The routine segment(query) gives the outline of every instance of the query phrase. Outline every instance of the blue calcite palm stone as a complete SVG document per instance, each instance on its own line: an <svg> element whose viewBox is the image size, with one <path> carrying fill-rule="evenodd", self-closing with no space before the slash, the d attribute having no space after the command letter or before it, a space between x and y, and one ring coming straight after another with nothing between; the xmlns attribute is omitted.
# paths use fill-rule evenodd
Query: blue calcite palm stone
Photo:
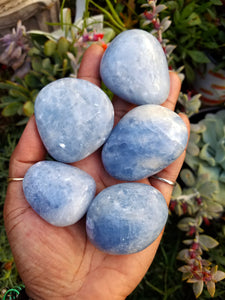
<svg viewBox="0 0 225 300"><path fill-rule="evenodd" d="M122 183L106 188L95 197L88 209L86 220L86 229L89 240L99 249L110 254L128 254L135 253L142 250L152 243L159 235L166 223L168 215L168 210L167 205L163 196L158 190L148 185L140 183Z"/></svg>
<svg viewBox="0 0 225 300"><path fill-rule="evenodd" d="M143 105L135 108L127 113L120 121L113 130L102 150L102 161L107 172L112 176L121 180L134 181L148 177L160 171L169 165L181 155L185 148L188 138L188 133L184 122L176 113L164 107L157 105Z"/></svg>
<svg viewBox="0 0 225 300"><path fill-rule="evenodd" d="M31 206L44 220L53 225L62 227L74 224L83 217L95 195L96 186L93 178L85 172L75 167L58 162L52 161L41 161L30 167L25 175L23 182L23 188L25 196Z"/></svg>
<svg viewBox="0 0 225 300"><path fill-rule="evenodd" d="M114 93L118 96L127 101L138 105L147 104L162 104L168 97L170 86L169 74L167 61L161 45L155 37L146 31L138 29L132 29L120 33L110 44L106 50L101 61L100 72L102 79L106 86Z"/></svg>
<svg viewBox="0 0 225 300"><path fill-rule="evenodd" d="M68 163L78 161L88 156L104 144L112 129L114 121L114 111L110 100L106 94L99 88L93 84L84 80L72 78L64 78L55 81L44 87L39 93L35 102L35 116L38 130L41 138L49 154L57 161Z"/></svg>

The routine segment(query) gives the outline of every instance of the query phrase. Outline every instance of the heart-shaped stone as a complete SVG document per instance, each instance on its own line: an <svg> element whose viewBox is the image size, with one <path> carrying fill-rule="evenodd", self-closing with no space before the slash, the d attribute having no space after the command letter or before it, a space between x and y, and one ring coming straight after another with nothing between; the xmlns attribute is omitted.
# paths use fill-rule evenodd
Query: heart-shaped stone
<svg viewBox="0 0 225 300"><path fill-rule="evenodd" d="M148 185L139 183L125 183L123 184L119 184L106 188L95 197L88 209L86 221L86 228L89 239L98 249L111 254L128 254L137 252L142 250L152 243L159 235L166 223L168 215L168 209L164 198L160 192L154 188Z"/></svg>
<svg viewBox="0 0 225 300"><path fill-rule="evenodd" d="M49 154L58 161L69 163L81 160L95 151L102 146L112 129L114 121L114 111L110 100L106 94L99 88L93 84L84 80L72 78L64 78L55 81L44 87L39 93L35 102L35 116L38 130L42 140Z"/></svg>
<svg viewBox="0 0 225 300"><path fill-rule="evenodd" d="M146 31L138 29L126 30L120 34L110 43L103 56L100 67L100 73L103 81L108 88L114 93L126 101L139 105L146 104L161 104L167 99L170 87L170 82L167 61L161 45L155 37Z"/></svg>
<svg viewBox="0 0 225 300"><path fill-rule="evenodd" d="M184 150L188 139L188 133L184 122L176 113L164 107L157 105L142 105L128 112L120 121L113 130L103 148L102 155L102 161L107 172L112 176L121 180L134 181L148 177L160 171L172 163L175 159L179 157Z"/></svg>
<svg viewBox="0 0 225 300"><path fill-rule="evenodd" d="M30 167L25 175L23 182L23 188L26 199L34 210L46 221L56 226L66 226L74 224L83 217L95 195L95 191L96 187L94 179L87 173L75 167L58 162L52 161L41 161Z"/></svg>

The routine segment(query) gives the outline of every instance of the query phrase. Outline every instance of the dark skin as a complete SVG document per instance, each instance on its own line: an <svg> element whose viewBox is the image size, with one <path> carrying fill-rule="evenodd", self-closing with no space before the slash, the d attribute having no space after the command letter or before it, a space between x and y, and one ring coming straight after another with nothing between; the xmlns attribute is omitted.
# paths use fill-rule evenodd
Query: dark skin
<svg viewBox="0 0 225 300"><path fill-rule="evenodd" d="M31 208L25 198L22 188L22 182L10 182L8 187L4 210L5 227L18 271L26 287L27 294L34 299L51 299L60 300L64 299L89 300L97 299L102 300L123 300L132 292L142 279L147 271L154 257L161 239L162 233L149 247L138 253L127 255L109 255L98 250L88 241L85 230L85 217L74 225L62 228L52 226L39 217ZM31 117L10 160L9 177L23 177L30 166L37 162L45 159L46 152L38 133L34 117ZM98 193L107 187L120 182L107 174L102 165L100 155L102 150L98 150L87 158L72 164L87 172L95 179ZM104 51L99 45L93 45L86 51L81 64L78 77L89 81L100 86L99 64ZM174 111L181 85L179 77L171 71L170 76L171 85L169 97L162 105ZM157 175L175 182L180 171L185 155L185 151L176 161ZM151 185L156 188L163 194L168 205L170 200L173 187L156 179L145 179L138 181ZM135 106L115 97L113 102L115 113L115 123L117 123L124 114ZM181 117L189 128L188 118L181 113Z"/></svg>

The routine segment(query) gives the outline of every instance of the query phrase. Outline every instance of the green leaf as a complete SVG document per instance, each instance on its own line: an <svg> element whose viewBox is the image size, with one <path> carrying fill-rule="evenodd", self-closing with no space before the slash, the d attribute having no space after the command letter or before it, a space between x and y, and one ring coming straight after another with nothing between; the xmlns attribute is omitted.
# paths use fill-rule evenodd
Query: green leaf
<svg viewBox="0 0 225 300"><path fill-rule="evenodd" d="M222 1L220 0L211 0L210 2L214 5L219 5L219 6L223 5Z"/></svg>
<svg viewBox="0 0 225 300"><path fill-rule="evenodd" d="M116 33L115 32L112 28L108 27L107 27L103 29L104 35L103 39L105 43L109 43L115 36Z"/></svg>
<svg viewBox="0 0 225 300"><path fill-rule="evenodd" d="M193 60L194 61L198 63L209 63L210 61L206 55L205 56L204 52L196 50L188 50L187 52L188 54Z"/></svg>
<svg viewBox="0 0 225 300"><path fill-rule="evenodd" d="M178 197L182 194L182 190L179 184L177 183L174 187L172 195L172 199L176 199Z"/></svg>
<svg viewBox="0 0 225 300"><path fill-rule="evenodd" d="M191 2L191 3L185 6L181 13L181 19L185 19L190 16L190 14L194 11L195 7L195 2Z"/></svg>
<svg viewBox="0 0 225 300"><path fill-rule="evenodd" d="M47 56L52 56L56 50L57 46L57 45L54 41L50 40L48 40L44 45L44 54Z"/></svg>
<svg viewBox="0 0 225 300"><path fill-rule="evenodd" d="M189 27L190 26L194 26L199 25L201 24L201 20L198 14L194 12L187 18L187 19L186 21Z"/></svg>
<svg viewBox="0 0 225 300"><path fill-rule="evenodd" d="M193 82L195 78L195 71L194 71L192 66L186 62L184 64L186 77L188 82Z"/></svg>
<svg viewBox="0 0 225 300"><path fill-rule="evenodd" d="M42 64L41 66L42 61L41 57L40 57L34 56L36 57L32 57L31 61L32 67L33 70L37 72L40 72L41 70L41 68Z"/></svg>
<svg viewBox="0 0 225 300"><path fill-rule="evenodd" d="M31 72L27 74L24 79L25 79L25 81L28 86L33 89L36 89L42 86L40 84L40 79L35 75L33 75L35 74Z"/></svg>
<svg viewBox="0 0 225 300"><path fill-rule="evenodd" d="M60 56L66 55L67 52L69 48L69 42L65 37L61 37L58 42L57 45L57 50Z"/></svg>
<svg viewBox="0 0 225 300"><path fill-rule="evenodd" d="M6 89L8 90L12 89L17 90L28 95L29 95L29 91L21 85L13 82L11 81L5 81L7 82L2 83L4 82L0 82L0 89Z"/></svg>
<svg viewBox="0 0 225 300"><path fill-rule="evenodd" d="M214 248L220 244L217 241L211 237L207 235L202 235L204 234L200 235L199 236L199 243L202 248L207 251L210 249Z"/></svg>
<svg viewBox="0 0 225 300"><path fill-rule="evenodd" d="M15 103L11 103L4 108L2 112L2 114L4 117L8 117L13 116L18 113L18 112L22 106L22 104L18 102L13 102Z"/></svg>
<svg viewBox="0 0 225 300"><path fill-rule="evenodd" d="M34 105L32 101L27 101L23 106L23 111L26 116L31 117L33 115L34 111Z"/></svg>
<svg viewBox="0 0 225 300"><path fill-rule="evenodd" d="M214 156L214 155L210 154L214 152L210 145L209 144L205 144L202 148L200 152L199 157L203 160L207 161L208 164L213 167L216 166L216 162Z"/></svg>
<svg viewBox="0 0 225 300"><path fill-rule="evenodd" d="M181 173L180 171L180 176L182 180L185 184L186 186L190 187L194 185L195 183L195 178L193 173L188 169L182 169Z"/></svg>
<svg viewBox="0 0 225 300"><path fill-rule="evenodd" d="M200 151L199 147L195 144L197 143L195 143L190 140L188 144L187 151L190 155L194 156L198 156Z"/></svg>

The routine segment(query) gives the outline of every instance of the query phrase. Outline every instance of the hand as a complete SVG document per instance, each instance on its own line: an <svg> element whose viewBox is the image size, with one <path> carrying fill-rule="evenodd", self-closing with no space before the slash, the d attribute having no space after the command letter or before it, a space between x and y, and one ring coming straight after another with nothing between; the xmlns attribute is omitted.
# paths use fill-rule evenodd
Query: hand
<svg viewBox="0 0 225 300"><path fill-rule="evenodd" d="M98 250L88 241L85 231L85 222L84 218L74 225L62 228L52 226L38 216L29 205L24 196L22 188L22 182L10 182L8 187L4 210L5 226L18 271L26 287L27 294L34 299L48 299L91 300L95 299L102 300L118 300L125 299L137 286L147 271L156 253L162 234L158 237L156 241L143 251L134 254L117 256L109 255ZM9 177L23 177L30 166L39 161L45 159L46 151L40 139L36 126L34 116L29 121L10 160ZM90 156L72 165L84 170L95 179L98 193L108 186L113 185L119 182L106 173L100 160L100 149ZM81 64L78 77L90 81L100 87L99 65L104 50L99 46L93 45L86 51ZM170 72L171 87L169 97L163 105L173 111L179 94L181 84L177 74ZM176 161L157 175L175 182L181 168L185 155L185 151ZM156 179L145 179L138 182L150 184L159 190L164 196L168 205L170 200L173 187ZM114 96L115 122L118 122L121 117L134 106ZM187 117L181 116L189 129L189 123Z"/></svg>

